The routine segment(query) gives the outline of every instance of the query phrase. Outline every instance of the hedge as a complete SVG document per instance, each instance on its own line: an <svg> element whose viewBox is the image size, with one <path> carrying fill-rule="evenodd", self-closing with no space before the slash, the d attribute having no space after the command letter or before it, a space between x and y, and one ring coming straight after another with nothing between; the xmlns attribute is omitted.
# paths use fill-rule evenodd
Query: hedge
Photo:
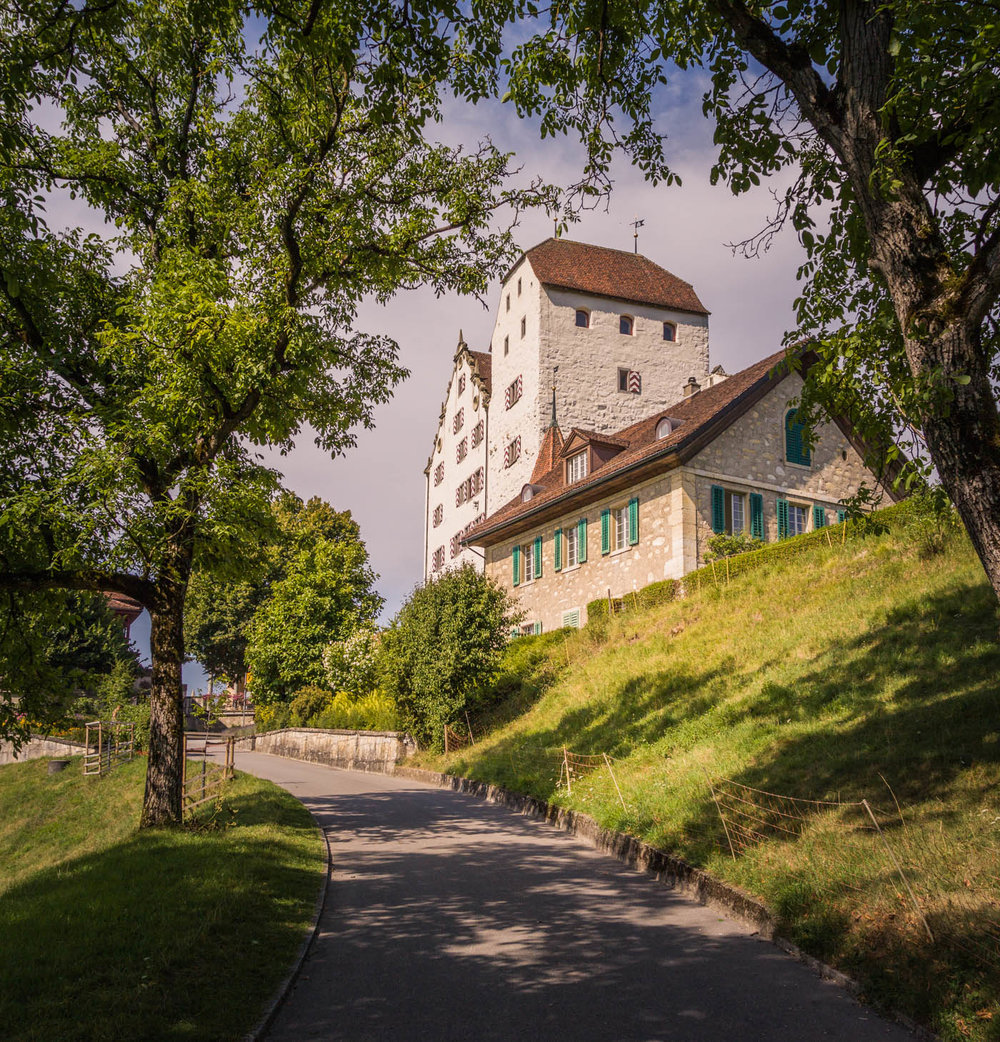
<svg viewBox="0 0 1000 1042"><path fill-rule="evenodd" d="M619 598L614 598L615 605L624 611L643 610L674 600L677 596L681 585L678 580L668 579L650 584L637 591L630 592ZM587 603L587 614L588 622L608 618L608 598L604 597Z"/></svg>

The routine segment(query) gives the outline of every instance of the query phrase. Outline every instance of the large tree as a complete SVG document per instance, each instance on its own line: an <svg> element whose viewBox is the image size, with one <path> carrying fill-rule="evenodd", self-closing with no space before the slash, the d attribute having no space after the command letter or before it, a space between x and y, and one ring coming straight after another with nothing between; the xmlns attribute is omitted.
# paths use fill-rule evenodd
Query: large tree
<svg viewBox="0 0 1000 1042"><path fill-rule="evenodd" d="M703 110L714 121L718 157L712 174L739 193L779 173L778 210L762 235L743 245L752 253L787 221L796 229L807 252L795 336L813 338L821 360L811 369L806 405L863 401L857 419L872 432L916 431L963 519L994 589L1000 593L1000 420L997 408L997 307L1000 290L1000 151L994 146L1000 122L1000 22L995 4L920 0L642 0L566 0L542 10L542 30L520 46L509 61L509 95L524 113L541 114L544 133L578 132L588 148L587 189L607 188L611 158L619 146L652 180L675 180L661 133L671 125L660 87L671 77L690 76L689 88L706 81L689 70L708 70ZM504 11L512 19L539 8L514 0Z"/></svg>
<svg viewBox="0 0 1000 1042"><path fill-rule="evenodd" d="M440 115L442 82L469 78L447 42L451 5L425 0L396 5L375 0L290 0L274 5L227 0L4 0L0 15L0 436L0 586L10 589L70 588L116 590L140 600L152 613L151 732L142 825L176 822L181 816L183 605L193 563L207 570L238 558L268 510L277 475L259 465L255 444L290 448L306 423L328 453L342 452L403 375L394 342L355 329L358 304L366 294L383 301L399 289L428 283L437 290L481 291L514 252L510 235L491 224L499 208L549 201L545 192L507 188L510 159L486 143L467 151L428 143L424 133ZM475 47L476 23L469 21L461 35ZM90 208L66 218L71 199Z"/></svg>

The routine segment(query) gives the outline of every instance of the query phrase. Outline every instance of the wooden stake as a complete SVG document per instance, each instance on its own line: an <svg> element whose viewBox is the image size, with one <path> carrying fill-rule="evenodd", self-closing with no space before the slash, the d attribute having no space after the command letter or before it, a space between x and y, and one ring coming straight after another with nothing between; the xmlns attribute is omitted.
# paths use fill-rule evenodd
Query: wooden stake
<svg viewBox="0 0 1000 1042"><path fill-rule="evenodd" d="M627 808L619 787L609 758L606 753L602 753L615 787L624 812L627 814Z"/></svg>
<svg viewBox="0 0 1000 1042"><path fill-rule="evenodd" d="M703 767L704 772L715 804L723 824L728 844L734 861L737 859L726 820L716 795L716 793L707 770Z"/></svg>

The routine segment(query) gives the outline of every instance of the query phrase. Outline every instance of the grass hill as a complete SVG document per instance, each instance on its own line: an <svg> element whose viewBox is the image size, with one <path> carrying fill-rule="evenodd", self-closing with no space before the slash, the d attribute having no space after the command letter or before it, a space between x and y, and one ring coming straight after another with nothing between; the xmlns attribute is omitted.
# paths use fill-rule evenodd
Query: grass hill
<svg viewBox="0 0 1000 1042"><path fill-rule="evenodd" d="M478 744L445 756L423 755L426 765L493 782L587 812L603 823L682 856L761 897L782 922L785 936L859 979L869 1000L910 1014L948 1039L1000 1039L1000 658L996 601L965 535L921 507L905 504L883 512L888 531L878 535L832 529L757 552L751 559L701 571L682 600L597 621L586 628L513 641L493 693L497 704L489 719L472 720ZM582 768L569 791L559 782L562 747L578 755L609 755L614 770ZM884 843L862 806L867 799L884 833ZM729 835L720 818L718 798L730 819Z"/></svg>
<svg viewBox="0 0 1000 1042"><path fill-rule="evenodd" d="M268 782L240 774L227 788L221 810L207 803L196 820L182 829L137 830L146 763L140 758L101 778L83 776L78 758L63 772L49 776L45 759L0 767L0 1034L4 1040L192 1039L240 1039L252 1028L291 965L312 916L323 867L322 840L308 811L291 795Z"/></svg>

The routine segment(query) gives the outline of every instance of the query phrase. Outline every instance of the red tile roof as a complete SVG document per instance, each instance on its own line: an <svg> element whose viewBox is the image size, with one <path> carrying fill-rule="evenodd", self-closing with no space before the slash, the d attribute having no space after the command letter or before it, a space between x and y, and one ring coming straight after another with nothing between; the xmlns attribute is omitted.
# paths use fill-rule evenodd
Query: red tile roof
<svg viewBox="0 0 1000 1042"><path fill-rule="evenodd" d="M492 359L490 354L483 352L469 350L469 354L473 362L473 366L483 383L488 394L492 395Z"/></svg>
<svg viewBox="0 0 1000 1042"><path fill-rule="evenodd" d="M547 430L542 442L529 483L534 484L556 467L563 444L563 437L557 424L552 424Z"/></svg>
<svg viewBox="0 0 1000 1042"><path fill-rule="evenodd" d="M564 482L561 464L554 466L547 473L532 477L532 484L541 487L527 504L517 496L468 532L464 542L483 545L485 536L498 535L509 526L541 511L547 506L571 497L585 496L592 490L601 495L597 487L644 464L662 460L672 466L684 462L717 436L768 390L789 373L784 349L715 385L700 391L616 433L611 444L624 444L623 450L583 480L567 487ZM675 429L665 438L656 438L657 425L665 416L675 422ZM597 440L612 441L608 436L594 434Z"/></svg>
<svg viewBox="0 0 1000 1042"><path fill-rule="evenodd" d="M625 301L699 314L708 314L692 286L645 257L634 253L576 242L566 239L549 238L525 252L532 268L542 284Z"/></svg>

